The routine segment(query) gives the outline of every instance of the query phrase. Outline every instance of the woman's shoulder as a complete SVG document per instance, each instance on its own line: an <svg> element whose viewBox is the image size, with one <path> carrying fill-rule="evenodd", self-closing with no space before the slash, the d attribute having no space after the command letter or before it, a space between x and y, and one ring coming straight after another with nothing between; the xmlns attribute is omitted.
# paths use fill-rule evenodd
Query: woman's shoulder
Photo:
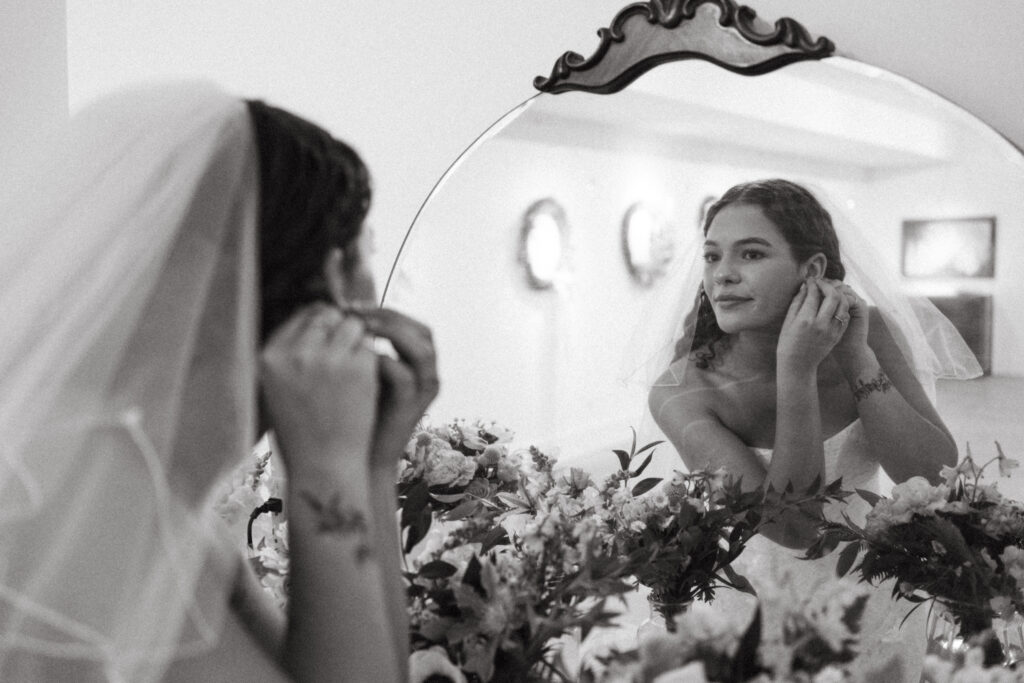
<svg viewBox="0 0 1024 683"><path fill-rule="evenodd" d="M684 415L706 414L712 411L716 386L711 370L702 370L686 359L681 359L670 366L658 379L651 388L648 395L648 404L656 420L670 407L673 413Z"/></svg>

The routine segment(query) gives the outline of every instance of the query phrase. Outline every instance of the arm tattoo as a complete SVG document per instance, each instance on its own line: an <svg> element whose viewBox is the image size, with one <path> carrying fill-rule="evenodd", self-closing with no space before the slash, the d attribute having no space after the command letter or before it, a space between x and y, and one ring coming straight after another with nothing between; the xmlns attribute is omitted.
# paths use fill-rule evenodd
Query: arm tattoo
<svg viewBox="0 0 1024 683"><path fill-rule="evenodd" d="M326 503L320 500L309 492L301 491L299 495L317 515L317 529L320 533L344 536L355 534L359 536L360 541L356 550L357 559L361 564L371 556L372 550L366 541L367 527L363 512L357 509L347 508L342 505L340 493L334 493Z"/></svg>
<svg viewBox="0 0 1024 683"><path fill-rule="evenodd" d="M869 397L871 393L876 392L884 393L893 387L892 383L882 370L877 377L867 382L861 379L857 380L857 386L854 388L853 395L857 403Z"/></svg>

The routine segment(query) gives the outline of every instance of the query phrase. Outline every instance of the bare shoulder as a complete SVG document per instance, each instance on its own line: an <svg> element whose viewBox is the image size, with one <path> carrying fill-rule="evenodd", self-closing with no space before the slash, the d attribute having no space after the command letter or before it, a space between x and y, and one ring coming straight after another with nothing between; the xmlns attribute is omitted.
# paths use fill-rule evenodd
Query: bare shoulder
<svg viewBox="0 0 1024 683"><path fill-rule="evenodd" d="M713 412L711 399L714 386L705 373L689 367L685 372L669 369L658 379L648 394L648 405L655 420L660 426L663 421L672 421L709 415Z"/></svg>

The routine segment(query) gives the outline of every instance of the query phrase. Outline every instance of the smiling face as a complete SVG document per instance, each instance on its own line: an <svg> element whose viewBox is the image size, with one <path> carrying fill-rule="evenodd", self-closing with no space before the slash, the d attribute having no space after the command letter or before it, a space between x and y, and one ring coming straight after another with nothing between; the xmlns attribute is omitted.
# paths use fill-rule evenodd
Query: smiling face
<svg viewBox="0 0 1024 683"><path fill-rule="evenodd" d="M778 227L766 217L761 208L753 205L733 204L722 208L713 219L707 231L704 247L704 266L703 286L710 300L720 329L727 334L748 330L779 331L791 302L808 271L808 265L799 263Z"/></svg>

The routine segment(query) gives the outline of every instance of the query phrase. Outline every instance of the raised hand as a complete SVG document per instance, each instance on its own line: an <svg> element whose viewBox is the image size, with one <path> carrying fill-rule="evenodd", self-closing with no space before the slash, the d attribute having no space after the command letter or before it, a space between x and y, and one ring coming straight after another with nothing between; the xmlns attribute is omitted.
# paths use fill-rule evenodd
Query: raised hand
<svg viewBox="0 0 1024 683"><path fill-rule="evenodd" d="M430 329L421 323L392 309L366 309L361 312L368 332L390 341L398 356L398 360L382 355L379 360L380 394L377 424L373 445L374 465L393 467L415 427L439 391L439 382L436 364L436 356Z"/></svg>
<svg viewBox="0 0 1024 683"><path fill-rule="evenodd" d="M339 464L366 467L372 441L379 386L376 356L366 338L364 323L356 317L344 315L335 307L319 303L302 309L279 328L268 341L261 354L261 384L263 403L291 475L294 468L336 471ZM358 462L341 463L344 458L359 458Z"/></svg>
<svg viewBox="0 0 1024 683"><path fill-rule="evenodd" d="M843 338L850 320L850 299L829 281L807 278L791 302L779 338L777 356L780 366L801 370L814 370Z"/></svg>
<svg viewBox="0 0 1024 683"><path fill-rule="evenodd" d="M841 339L835 346L834 353L840 361L850 358L868 349L869 313L868 305L858 293L850 286L840 281L834 280L822 280L835 288L846 300L848 307L849 322Z"/></svg>

